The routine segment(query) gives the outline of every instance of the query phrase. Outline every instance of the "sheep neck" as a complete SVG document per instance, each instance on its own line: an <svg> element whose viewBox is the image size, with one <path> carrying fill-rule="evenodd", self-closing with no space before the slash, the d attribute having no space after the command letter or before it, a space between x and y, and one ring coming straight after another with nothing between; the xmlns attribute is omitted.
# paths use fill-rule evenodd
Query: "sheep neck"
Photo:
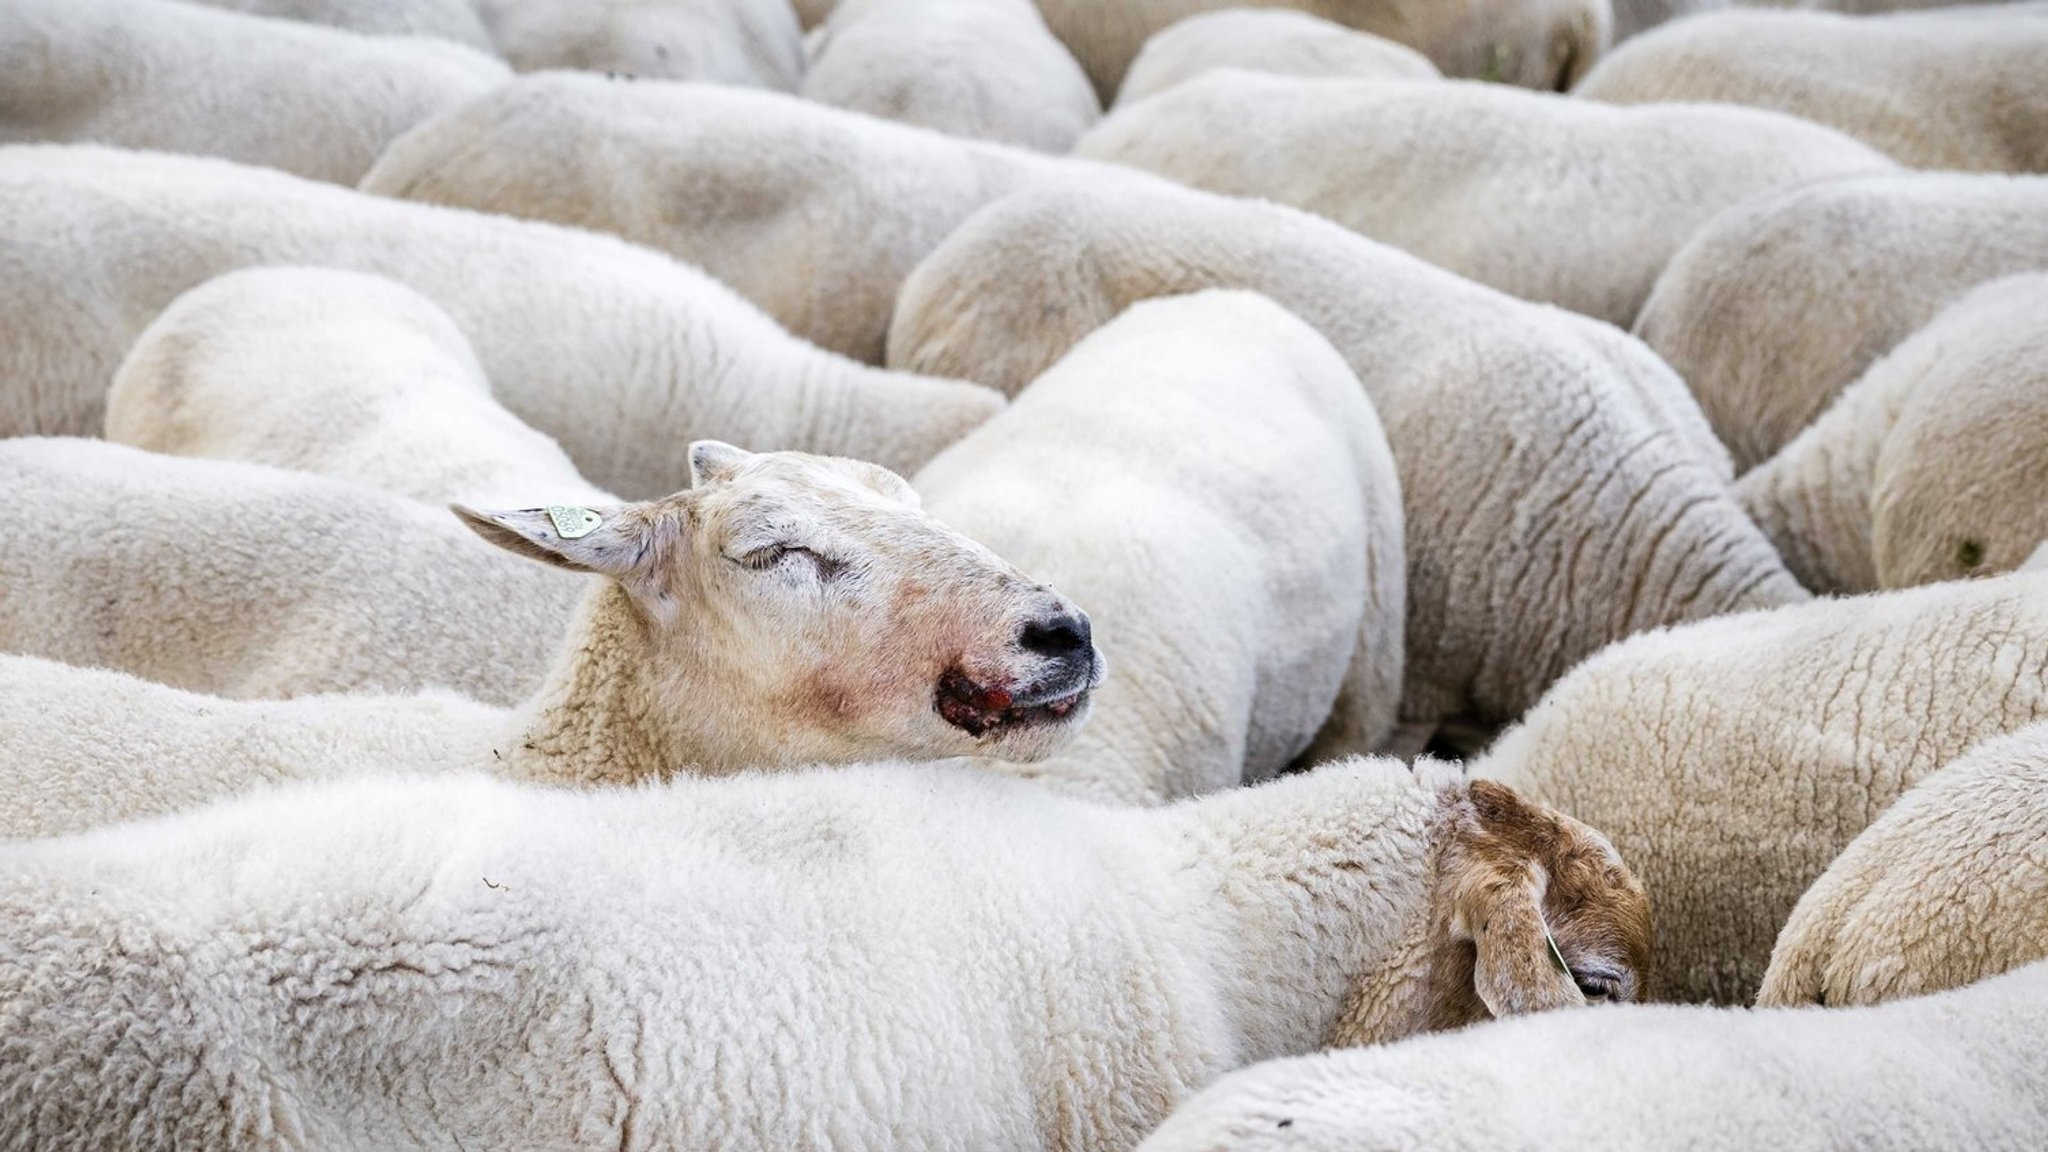
<svg viewBox="0 0 2048 1152"><path fill-rule="evenodd" d="M666 678L681 674L674 651L658 650L652 627L619 585L606 581L587 598L569 632L569 641L540 691L518 713L518 734L507 757L515 774L555 784L620 784L665 779L703 758L660 702L674 699L673 692L656 692L649 678L658 667Z"/></svg>
<svg viewBox="0 0 2048 1152"><path fill-rule="evenodd" d="M1243 1061L1315 1051L1335 1037L1353 1043L1391 1039L1432 1025L1432 1004L1449 975L1442 962L1449 927L1436 882L1460 790L1430 787L1372 765L1320 770L1333 778L1318 788L1296 780L1249 791L1235 804L1217 806L1188 874L1192 879L1190 921L1207 920L1223 1010L1233 1016Z"/></svg>

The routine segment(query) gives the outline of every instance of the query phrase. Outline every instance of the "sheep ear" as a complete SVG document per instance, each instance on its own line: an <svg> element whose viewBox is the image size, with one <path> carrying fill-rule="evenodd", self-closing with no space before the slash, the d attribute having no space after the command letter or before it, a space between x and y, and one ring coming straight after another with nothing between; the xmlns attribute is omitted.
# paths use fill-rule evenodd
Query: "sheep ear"
<svg viewBox="0 0 2048 1152"><path fill-rule="evenodd" d="M476 510L459 504L449 506L456 516L484 539L515 554L574 571L601 574L621 580L641 571L652 552L654 524L643 506L629 505L600 509L569 505L552 505L545 508L503 511Z"/></svg>
<svg viewBox="0 0 2048 1152"><path fill-rule="evenodd" d="M698 440L691 445L689 459L693 489L729 479L755 455L728 443L714 440Z"/></svg>
<svg viewBox="0 0 2048 1152"><path fill-rule="evenodd" d="M1581 1004L1585 1002L1545 922L1542 909L1542 887L1526 869L1520 878L1501 877L1482 883L1469 893L1459 912L1472 933L1476 950L1473 988L1488 1011L1496 1018Z"/></svg>
<svg viewBox="0 0 2048 1152"><path fill-rule="evenodd" d="M1501 1017L1585 1003L1584 999L1544 918L1544 900L1547 883L1542 852L1554 835L1543 815L1508 789L1486 781L1474 781L1469 790L1470 822L1454 853L1454 923L1475 944L1474 990L1491 1015Z"/></svg>

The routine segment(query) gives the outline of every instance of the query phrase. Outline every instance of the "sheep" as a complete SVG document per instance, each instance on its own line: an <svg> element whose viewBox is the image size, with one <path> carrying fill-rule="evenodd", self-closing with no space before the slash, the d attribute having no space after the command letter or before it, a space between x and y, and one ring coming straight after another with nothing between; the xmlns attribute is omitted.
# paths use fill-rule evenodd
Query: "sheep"
<svg viewBox="0 0 2048 1152"><path fill-rule="evenodd" d="M362 189L383 195L528 217L610 232L704 268L808 340L866 362L879 362L897 290L913 266L975 209L1030 182L1096 170L1020 150L967 141L772 94L703 85L618 84L563 73L523 79L397 140L363 182Z"/></svg>
<svg viewBox="0 0 2048 1152"><path fill-rule="evenodd" d="M2048 273L1989 281L1966 294L1868 370L1815 424L1738 482L1736 493L1806 587L1823 593L1858 592L2010 571L2021 566L2048 534L2048 434L2039 401L2048 391Z"/></svg>
<svg viewBox="0 0 2048 1152"><path fill-rule="evenodd" d="M1109 105L1131 62L1151 36L1179 20L1219 9L1243 6L1303 8L1341 25L1396 40L1423 53L1444 75L1482 78L1542 89L1565 91L1593 65L1608 43L1612 17L1610 0L1499 0L1450 6L1428 0L1037 0L1042 15L1054 34L1068 46L1095 84L1104 106Z"/></svg>
<svg viewBox="0 0 2048 1152"><path fill-rule="evenodd" d="M1757 998L1760 1005L1865 1005L1957 987L2048 957L2048 740L2048 725L2037 725L1980 745L1913 787L1856 838L1800 900L1779 936Z"/></svg>
<svg viewBox="0 0 2048 1152"><path fill-rule="evenodd" d="M503 63L461 47L430 41L371 37L175 3L136 3L132 0L0 0L0 144L30 141L84 141L203 154L278 168L306 177L353 185L392 138L444 108L469 100L510 77Z"/></svg>
<svg viewBox="0 0 2048 1152"><path fill-rule="evenodd" d="M2048 963L1962 990L1877 1008L1830 1011L1750 1011L1647 1005L1504 1022L1447 1036L1419 1038L1383 1048L1274 1061L1225 1077L1181 1108L1139 1147L1140 1151L1325 1152L1637 1152L1646 1148L1707 1149L1770 1148L1782 1152L1921 1152L1932 1147L2019 1152L2038 1148L2048 1115L2041 1090L2048 1066L2039 1037L2048 1024Z"/></svg>
<svg viewBox="0 0 2048 1152"><path fill-rule="evenodd" d="M1624 42L1666 22L1728 7L1732 0L1613 0L1610 53Z"/></svg>
<svg viewBox="0 0 2048 1152"><path fill-rule="evenodd" d="M1129 1147L1211 1077L1260 1058L1632 995L1649 941L1642 891L1596 832L1498 789L1385 760L1353 762L1160 810L1093 804L955 765L879 765L590 791L547 790L471 775L305 784L174 818L0 849L0 1110L35 1147L379 1148L1072 1149Z"/></svg>
<svg viewBox="0 0 2048 1152"><path fill-rule="evenodd" d="M1368 79L1421 80L1441 78L1437 69L1420 53L1393 40L1357 31L1303 12L1285 8L1227 8L1181 20L1147 39L1116 90L1115 106L1121 108L1218 68L1236 68L1281 75L1350 77Z"/></svg>
<svg viewBox="0 0 2048 1152"><path fill-rule="evenodd" d="M9 835L47 835L160 812L272 780L333 775L381 758L399 769L444 764L452 747L471 765L553 783L628 783L671 775L907 757L978 756L1032 762L1059 750L1085 720L1104 670L1085 616L1069 601L918 510L916 495L898 476L862 462L789 453L752 454L714 441L693 444L694 487L663 500L588 508L560 505L513 511L452 510L485 540L524 558L604 578L588 586L541 686L516 708L469 712L475 723L450 736L451 717L429 716L403 697L364 748L317 709L199 696L110 671L31 662L10 668L7 707L38 722L0 726L18 817ZM394 752L405 731L417 732L418 758Z"/></svg>
<svg viewBox="0 0 2048 1152"><path fill-rule="evenodd" d="M16 509L17 535L0 559L0 651L123 671L198 693L240 699L350 692L406 693L438 688L497 705L512 705L535 692L592 578L526 562L481 542L444 510L354 483L250 464L161 456L102 441L16 438L0 440L0 489Z"/></svg>
<svg viewBox="0 0 2048 1152"><path fill-rule="evenodd" d="M1031 0L841 0L823 26L806 38L807 67L799 91L804 98L954 135L1017 145L1062 154L1102 116L1095 90L1065 47L1049 32Z"/></svg>
<svg viewBox="0 0 2048 1152"><path fill-rule="evenodd" d="M1002 406L1002 398L974 385L872 371L792 339L762 314L695 270L615 240L543 225L402 203L217 161L79 147L33 146L0 151L0 374L13 383L0 405L0 434L92 432L101 426L107 381L143 326L188 288L222 273L255 264L315 263L386 275L420 291L447 311L471 342L503 405L561 444L591 483L635 498L685 486L689 436L721 436L742 446L853 456L907 473Z"/></svg>
<svg viewBox="0 0 2048 1152"><path fill-rule="evenodd" d="M415 499L506 507L554 503L588 506L616 502L616 497L585 482L555 442L527 427L497 404L468 343L446 313L412 289L380 277L333 269L261 267L229 273L180 295L143 333L115 373L107 401L107 438L154 452L252 462L327 474L377 485Z"/></svg>
<svg viewBox="0 0 2048 1152"><path fill-rule="evenodd" d="M275 18L319 24L368 35L432 37L451 41L476 49L494 53L495 46L470 0L189 0L193 3Z"/></svg>
<svg viewBox="0 0 2048 1152"><path fill-rule="evenodd" d="M1497 289L1627 326L1672 254L1719 210L1773 190L1826 178L1896 171L1896 164L1844 135L1785 116L1725 107L1662 106L1623 110L1498 85L1282 77L1228 69L1208 74L1109 118L1075 147L1078 156L1130 165L1210 191L1273 200L1308 210ZM1560 155L1571 164L1544 170Z"/></svg>
<svg viewBox="0 0 2048 1152"><path fill-rule="evenodd" d="M1622 104L1674 101L1722 101L1773 109L1839 129L1916 168L2013 172L2048 172L2048 31L2048 23L2032 16L1943 18L1924 13L1908 18L1862 18L1825 12L1729 10L1671 24L1607 56L1573 92L1586 99Z"/></svg>
<svg viewBox="0 0 2048 1152"><path fill-rule="evenodd" d="M787 0L471 0L500 53L520 72L567 68L659 79L681 79L794 91L803 73L802 32Z"/></svg>
<svg viewBox="0 0 2048 1152"><path fill-rule="evenodd" d="M1679 250L1658 280L1635 325L1635 332L1688 382L1711 424L1744 472L1772 456L1820 416L1842 391L1879 358L1931 321L1945 305L1979 282L2048 267L2048 177L1928 173L1843 179L1762 197L1722 213Z"/></svg>
<svg viewBox="0 0 2048 1152"><path fill-rule="evenodd" d="M197 0L202 3L377 33L408 33L439 36L498 53L520 71L566 68L661 79L691 79L794 91L803 71L801 31L787 0Z"/></svg>
<svg viewBox="0 0 2048 1152"><path fill-rule="evenodd" d="M1473 772L1573 813L1609 833L1657 899L1659 948L1654 986L1672 999L1748 1003L1759 985L1778 931L1800 896L1847 845L1906 789L1982 740L2048 718L2048 574L2024 572L1849 599L1825 600L1636 636L1593 657L1556 684L1537 707L1474 765Z"/></svg>
<svg viewBox="0 0 2048 1152"><path fill-rule="evenodd" d="M1380 747L1394 727L1401 689L1405 576L1398 480L1380 423L1347 365L1319 333L1265 298L1238 291L1142 302L1078 344L999 417L940 455L913 478L929 513L1089 604L1096 637L1116 675L1103 687L1093 720L1067 751L1025 772L1115 801L1152 803L1271 777L1307 750L1317 760Z"/></svg>
<svg viewBox="0 0 2048 1152"><path fill-rule="evenodd" d="M1258 290L1318 328L1344 355L1382 419L1401 475L1408 570L1403 724L1425 726L1466 712L1492 724L1519 716L1554 678L1609 641L1660 624L1807 598L1730 494L1727 462L1680 381L1640 345L1605 324L1514 300L1293 209L1202 194L1135 175L1105 186L1053 185L1028 189L982 210L932 253L905 282L889 341L892 364L945 365L1013 393L1086 334L1140 299L1222 286Z"/></svg>

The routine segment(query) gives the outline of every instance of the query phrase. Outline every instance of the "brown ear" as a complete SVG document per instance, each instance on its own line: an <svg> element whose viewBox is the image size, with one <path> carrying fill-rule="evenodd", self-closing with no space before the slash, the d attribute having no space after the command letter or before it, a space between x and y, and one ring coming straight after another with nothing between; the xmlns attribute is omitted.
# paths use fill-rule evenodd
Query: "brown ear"
<svg viewBox="0 0 2048 1152"><path fill-rule="evenodd" d="M1495 1018L1582 1004L1586 1002L1556 948L1545 919L1542 903L1544 885L1536 868L1522 867L1497 870L1482 868L1480 874L1462 880L1456 908L1456 922L1470 933L1477 954L1473 975L1474 991Z"/></svg>

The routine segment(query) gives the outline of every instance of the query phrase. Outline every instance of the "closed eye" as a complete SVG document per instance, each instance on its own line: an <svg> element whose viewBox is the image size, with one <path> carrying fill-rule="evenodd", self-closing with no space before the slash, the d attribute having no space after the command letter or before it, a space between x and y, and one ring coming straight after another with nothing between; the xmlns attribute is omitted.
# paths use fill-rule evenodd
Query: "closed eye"
<svg viewBox="0 0 2048 1152"><path fill-rule="evenodd" d="M1626 999L1624 981L1620 975L1604 971L1588 969L1584 970L1572 970L1571 975L1574 983L1589 1002L1620 1001Z"/></svg>
<svg viewBox="0 0 2048 1152"><path fill-rule="evenodd" d="M764 571L774 568L790 557L798 557L808 560L814 567L821 580L833 579L845 570L846 564L805 547L779 543L754 549L737 557L728 556L733 562L754 571Z"/></svg>

